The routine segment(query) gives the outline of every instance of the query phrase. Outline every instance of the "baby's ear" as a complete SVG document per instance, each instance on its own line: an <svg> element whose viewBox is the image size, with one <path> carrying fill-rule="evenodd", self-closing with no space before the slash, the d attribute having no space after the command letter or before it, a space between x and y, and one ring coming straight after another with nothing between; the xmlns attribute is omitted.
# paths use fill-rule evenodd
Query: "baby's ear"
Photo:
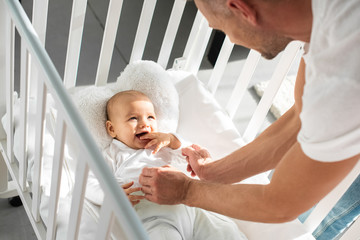
<svg viewBox="0 0 360 240"><path fill-rule="evenodd" d="M109 135L114 138L116 137L116 135L114 131L113 125L112 125L111 121L107 120L106 123L106 129Z"/></svg>

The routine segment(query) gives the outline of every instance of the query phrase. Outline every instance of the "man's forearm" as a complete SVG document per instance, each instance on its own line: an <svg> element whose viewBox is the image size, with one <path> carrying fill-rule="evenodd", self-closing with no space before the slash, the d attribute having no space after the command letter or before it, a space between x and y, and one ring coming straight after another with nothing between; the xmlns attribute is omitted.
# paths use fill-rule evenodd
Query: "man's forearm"
<svg viewBox="0 0 360 240"><path fill-rule="evenodd" d="M224 184L207 182L195 180L190 180L187 192L185 197L183 203L191 206L198 207L226 215L235 218L246 220L261 222L285 222L294 219L300 214L313 206L340 182L354 166L360 157L359 155L343 161L332 163L325 163L316 161L309 158L303 153L299 144L295 143L289 150L278 164L275 170L271 183L267 185L239 184Z"/></svg>
<svg viewBox="0 0 360 240"><path fill-rule="evenodd" d="M283 116L271 125L252 142L227 156L219 160L207 165L204 169L202 179L215 182L226 183L235 183L262 172L275 168L275 167L284 155L296 141L297 135L300 128L300 121L295 105L289 110Z"/></svg>

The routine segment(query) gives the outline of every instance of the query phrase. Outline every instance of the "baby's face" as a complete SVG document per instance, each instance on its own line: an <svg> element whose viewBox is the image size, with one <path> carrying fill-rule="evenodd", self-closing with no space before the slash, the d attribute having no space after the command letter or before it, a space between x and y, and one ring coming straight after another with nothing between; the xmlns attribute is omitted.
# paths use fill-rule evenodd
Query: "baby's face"
<svg viewBox="0 0 360 240"><path fill-rule="evenodd" d="M135 149L140 149L145 147L149 140L139 139L142 135L156 131L157 131L157 122L153 104L148 98L144 97L123 97L122 100L117 103L112 111L112 117L111 121L113 128L115 134L116 134L115 138L127 145L129 147Z"/></svg>

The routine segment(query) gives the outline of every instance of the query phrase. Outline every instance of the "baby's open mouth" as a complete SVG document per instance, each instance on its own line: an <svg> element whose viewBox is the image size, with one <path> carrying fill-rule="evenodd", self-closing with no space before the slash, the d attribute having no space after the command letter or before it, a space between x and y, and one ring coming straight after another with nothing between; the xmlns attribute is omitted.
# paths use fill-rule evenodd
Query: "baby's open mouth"
<svg viewBox="0 0 360 240"><path fill-rule="evenodd" d="M139 138L144 135L148 133L149 132L144 132L136 134L136 137Z"/></svg>

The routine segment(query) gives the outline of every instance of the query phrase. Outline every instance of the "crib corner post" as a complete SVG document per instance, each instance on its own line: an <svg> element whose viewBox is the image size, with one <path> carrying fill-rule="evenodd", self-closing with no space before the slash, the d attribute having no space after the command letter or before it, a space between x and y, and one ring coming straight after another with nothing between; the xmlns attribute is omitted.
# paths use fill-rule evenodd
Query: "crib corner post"
<svg viewBox="0 0 360 240"><path fill-rule="evenodd" d="M5 62L6 56L6 39L5 41L6 35L6 18L7 16L5 2L2 0L0 0L0 119L5 114L6 108L6 101L5 97L6 95L5 89L6 81L5 82L6 76L6 66ZM5 133L1 123L0 125L0 140L6 139L5 138Z"/></svg>

